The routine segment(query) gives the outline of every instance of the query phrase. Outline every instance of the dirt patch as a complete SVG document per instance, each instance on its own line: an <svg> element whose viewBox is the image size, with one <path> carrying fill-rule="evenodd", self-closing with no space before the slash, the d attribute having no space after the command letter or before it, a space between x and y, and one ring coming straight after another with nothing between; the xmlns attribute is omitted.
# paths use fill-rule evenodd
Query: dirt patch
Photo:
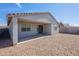
<svg viewBox="0 0 79 59"><path fill-rule="evenodd" d="M15 45L15 46L8 47L0 49L0 55L13 55L11 56L16 55L22 55L20 56L25 55L25 56L29 55L34 56L32 55L37 56L63 56L61 55L70 56L79 56L79 35L65 34L54 34L56 35L47 36L36 38L33 40L33 39L30 41L28 41L24 43Z"/></svg>

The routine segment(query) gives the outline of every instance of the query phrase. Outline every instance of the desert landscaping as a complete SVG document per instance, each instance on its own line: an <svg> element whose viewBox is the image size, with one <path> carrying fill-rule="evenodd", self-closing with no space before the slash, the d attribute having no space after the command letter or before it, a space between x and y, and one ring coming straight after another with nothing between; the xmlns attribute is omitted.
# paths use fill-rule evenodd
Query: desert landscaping
<svg viewBox="0 0 79 59"><path fill-rule="evenodd" d="M40 37L27 40L25 41L27 42L17 44L17 45L6 47L0 48L0 55L2 56L6 55L15 56L13 55L17 56L21 56L19 55L24 56L64 56L62 55L67 56L79 56L79 35L69 34L63 34L59 33L54 35L49 35Z"/></svg>

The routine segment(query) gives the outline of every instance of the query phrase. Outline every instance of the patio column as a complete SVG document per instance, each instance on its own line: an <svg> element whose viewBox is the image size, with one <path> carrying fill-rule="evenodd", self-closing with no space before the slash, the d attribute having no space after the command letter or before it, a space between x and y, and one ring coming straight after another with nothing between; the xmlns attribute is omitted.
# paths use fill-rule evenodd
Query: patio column
<svg viewBox="0 0 79 59"><path fill-rule="evenodd" d="M54 28L53 24L51 24L51 35L53 35L55 31Z"/></svg>
<svg viewBox="0 0 79 59"><path fill-rule="evenodd" d="M18 25L17 18L14 17L13 20L13 45L17 44L18 42Z"/></svg>
<svg viewBox="0 0 79 59"><path fill-rule="evenodd" d="M59 27L56 25L51 24L51 34L54 34L59 32Z"/></svg>

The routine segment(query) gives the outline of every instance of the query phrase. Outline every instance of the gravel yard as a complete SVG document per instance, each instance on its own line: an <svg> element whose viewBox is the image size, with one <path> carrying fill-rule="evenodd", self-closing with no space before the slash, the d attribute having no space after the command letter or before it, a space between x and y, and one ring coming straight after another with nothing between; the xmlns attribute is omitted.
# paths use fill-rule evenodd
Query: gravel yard
<svg viewBox="0 0 79 59"><path fill-rule="evenodd" d="M73 56L71 55L76 56L74 55L79 56L79 35L65 34L61 34L59 33L51 36L50 35L41 37L28 40L26 42L12 46L3 48L0 48L0 55L13 55L11 56L18 55L23 56L27 55L25 56L31 56L29 55L34 56L55 56L53 55L58 56L64 56L62 55L69 56Z"/></svg>

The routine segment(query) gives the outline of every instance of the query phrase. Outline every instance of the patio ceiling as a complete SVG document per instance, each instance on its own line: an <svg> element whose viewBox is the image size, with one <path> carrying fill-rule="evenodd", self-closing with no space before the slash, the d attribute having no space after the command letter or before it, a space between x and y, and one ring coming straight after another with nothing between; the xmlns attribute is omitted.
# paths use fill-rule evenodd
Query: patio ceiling
<svg viewBox="0 0 79 59"><path fill-rule="evenodd" d="M49 22L48 19L44 18L38 19L33 18L29 18L19 17L18 20L21 21L31 22L40 23L51 24L50 20Z"/></svg>

